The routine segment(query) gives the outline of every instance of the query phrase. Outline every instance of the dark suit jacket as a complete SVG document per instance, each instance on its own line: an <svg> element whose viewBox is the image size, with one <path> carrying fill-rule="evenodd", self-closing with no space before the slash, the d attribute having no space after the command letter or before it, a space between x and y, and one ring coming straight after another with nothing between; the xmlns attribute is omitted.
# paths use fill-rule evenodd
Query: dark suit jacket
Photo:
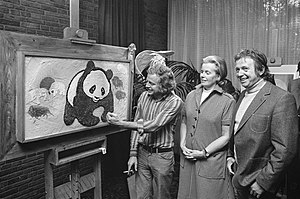
<svg viewBox="0 0 300 199"><path fill-rule="evenodd" d="M267 191L271 192L275 192L286 168L296 154L298 133L298 127L296 103L293 95L272 84L267 82L254 99L246 111L241 121L236 133L231 140L231 149L229 152L233 157L233 142L236 148L237 170L233 178L233 183L236 188L246 187L249 186L256 181L261 186ZM243 92L239 100L236 105L235 114L245 93ZM231 128L233 133L233 124Z"/></svg>
<svg viewBox="0 0 300 199"><path fill-rule="evenodd" d="M298 78L299 79L295 79L291 81L290 87L290 91L294 96L296 100L297 109L300 105L300 79Z"/></svg>

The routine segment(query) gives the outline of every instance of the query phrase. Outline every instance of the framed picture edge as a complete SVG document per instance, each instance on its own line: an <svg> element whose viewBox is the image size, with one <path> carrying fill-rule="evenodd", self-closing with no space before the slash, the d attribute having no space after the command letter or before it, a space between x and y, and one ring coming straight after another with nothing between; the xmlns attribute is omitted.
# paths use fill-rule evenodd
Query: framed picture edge
<svg viewBox="0 0 300 199"><path fill-rule="evenodd" d="M127 103L128 109L126 116L128 120L131 118L132 110L132 105L131 103L132 99L133 77L133 73L134 61L130 59L116 59L108 58L106 59L100 58L94 55L89 56L81 55L83 56L77 55L74 59L74 54L64 53L60 53L40 51L30 51L20 50L16 52L17 59L16 90L16 135L17 141L21 143L27 143L65 135L93 129L101 128L109 125L108 123L104 123L93 127L84 127L84 129L76 129L62 132L58 134L48 135L39 137L27 138L25 134L25 118L23 117L25 114L25 60L26 56L38 57L53 58L62 58L79 60L83 60L102 61L128 63L129 68L128 69L128 94L129 94ZM119 133L119 130L115 131Z"/></svg>

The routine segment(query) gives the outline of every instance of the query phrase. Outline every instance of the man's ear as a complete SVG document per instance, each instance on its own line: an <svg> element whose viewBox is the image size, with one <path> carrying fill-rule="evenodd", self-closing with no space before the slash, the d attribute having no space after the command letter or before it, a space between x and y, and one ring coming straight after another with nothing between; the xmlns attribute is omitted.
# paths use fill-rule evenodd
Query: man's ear
<svg viewBox="0 0 300 199"><path fill-rule="evenodd" d="M259 75L262 76L264 74L265 70L264 66L261 71L258 71Z"/></svg>

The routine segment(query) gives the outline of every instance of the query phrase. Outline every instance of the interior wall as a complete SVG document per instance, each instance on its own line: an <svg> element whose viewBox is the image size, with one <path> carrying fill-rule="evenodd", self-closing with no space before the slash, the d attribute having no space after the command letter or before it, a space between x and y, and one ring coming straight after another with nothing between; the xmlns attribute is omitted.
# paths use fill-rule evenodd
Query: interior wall
<svg viewBox="0 0 300 199"><path fill-rule="evenodd" d="M70 26L69 13L69 1L65 0L0 0L0 30L3 30L16 32L46 36L56 38L63 38L63 29ZM97 25L98 17L97 13L98 11L98 0L79 0L79 7L79 24L80 28L88 31L89 35L89 39L97 40L98 36L98 23Z"/></svg>
<svg viewBox="0 0 300 199"><path fill-rule="evenodd" d="M0 30L39 35L56 38L63 38L63 29L69 26L69 1L65 0L0 0ZM19 199L29 198L32 199L38 199L45 198L44 157L43 153L35 153L30 155L7 161L0 161L0 199L6 199L10 198ZM146 44L145 49L158 50L165 50L167 47L167 0L144 0L145 12L145 42ZM80 28L88 31L89 35L89 39L97 40L98 36L98 30L103 27L98 27L98 0L79 0L80 4L80 11L79 24ZM116 175L122 173L122 169L127 167L129 135L125 135L127 140L122 140L122 135L116 134L108 138L108 147L115 149L119 146L120 141L124 141L124 148L122 148L115 153L108 151L111 159L104 164L104 171L109 171L112 167L118 170L114 170ZM54 168L54 176L55 186L69 181L70 164L65 165ZM80 165L80 173L84 174L90 171L91 158L83 159Z"/></svg>
<svg viewBox="0 0 300 199"><path fill-rule="evenodd" d="M168 13L168 0L144 0L145 24L145 50L167 50L167 31L168 25L167 27Z"/></svg>

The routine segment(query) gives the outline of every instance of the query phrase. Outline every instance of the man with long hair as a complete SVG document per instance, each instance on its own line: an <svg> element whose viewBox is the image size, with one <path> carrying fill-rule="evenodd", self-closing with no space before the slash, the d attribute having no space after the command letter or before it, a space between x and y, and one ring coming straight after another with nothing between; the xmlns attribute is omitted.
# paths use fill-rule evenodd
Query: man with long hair
<svg viewBox="0 0 300 199"><path fill-rule="evenodd" d="M148 69L146 89L139 98L136 112L134 122L125 121L121 121L115 113L107 113L107 119L110 124L117 125L124 128L133 129L131 137L130 157L128 163L128 173L133 169L136 173L136 190L138 199L147 198L167 199L171 197L170 192L170 188L174 172L174 151L173 153L175 128L177 121L177 117L181 111L182 101L174 92L176 84L173 72L162 62L153 62Z"/></svg>

